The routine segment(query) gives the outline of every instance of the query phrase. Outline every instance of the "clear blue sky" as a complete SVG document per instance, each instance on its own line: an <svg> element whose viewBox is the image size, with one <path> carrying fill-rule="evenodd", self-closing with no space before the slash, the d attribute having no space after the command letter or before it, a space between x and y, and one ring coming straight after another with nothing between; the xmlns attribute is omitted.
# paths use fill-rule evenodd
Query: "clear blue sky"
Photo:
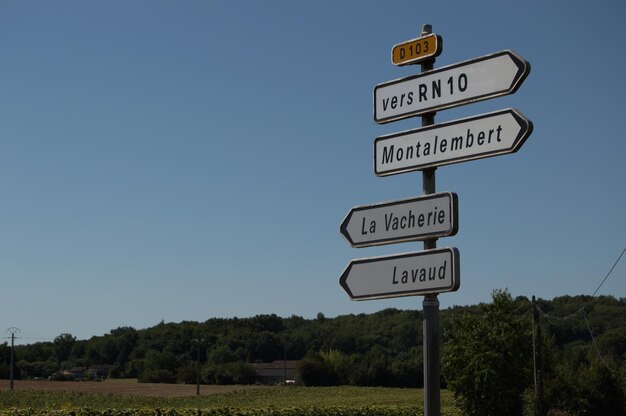
<svg viewBox="0 0 626 416"><path fill-rule="evenodd" d="M148 327L157 323L270 313L311 317L373 312L387 307L422 309L420 296L353 303L339 286L338 277L351 259L421 250L422 243L406 243L374 248L352 249L338 232L341 221L352 206L421 195L420 172L383 177L373 175L373 140L378 136L420 126L419 117L378 126L371 115L374 85L418 72L419 67L395 67L389 62L392 45L417 36L425 22L444 38L436 68L509 48L531 62L531 74L516 94L437 113L437 123L513 107L533 121L535 130L519 153L438 168L437 190L458 193L460 227L457 236L439 240L438 245L458 247L461 261L460 291L439 295L442 307L489 301L492 289L507 288L515 295L550 297L593 293L626 245L626 129L624 125L626 49L626 3L619 1L435 1L69 1L2 0L0 8L0 329L19 327L25 340L50 339L68 331L82 340L120 326ZM626 297L626 260L621 261L598 293Z"/></svg>

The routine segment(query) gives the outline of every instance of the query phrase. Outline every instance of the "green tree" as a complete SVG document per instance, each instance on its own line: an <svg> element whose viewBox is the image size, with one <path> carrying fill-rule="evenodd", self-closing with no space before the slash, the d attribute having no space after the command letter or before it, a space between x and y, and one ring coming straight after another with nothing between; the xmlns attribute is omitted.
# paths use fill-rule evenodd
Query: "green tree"
<svg viewBox="0 0 626 416"><path fill-rule="evenodd" d="M8 379L10 372L10 347L8 347L6 342L1 344L0 345L0 379Z"/></svg>
<svg viewBox="0 0 626 416"><path fill-rule="evenodd" d="M144 360L143 370L138 379L141 382L152 382L171 383L176 381L176 372L179 366L176 356L170 352L162 352L154 350L149 350Z"/></svg>
<svg viewBox="0 0 626 416"><path fill-rule="evenodd" d="M619 377L601 363L592 363L576 364L564 360L551 370L545 384L545 400L547 408L550 412L561 412L566 415L589 416L601 415L622 416L626 415L626 402L623 388L620 384Z"/></svg>
<svg viewBox="0 0 626 416"><path fill-rule="evenodd" d="M423 351L421 347L414 347L400 354L394 358L391 364L392 379L395 387L410 387L419 388L423 387Z"/></svg>
<svg viewBox="0 0 626 416"><path fill-rule="evenodd" d="M298 367L300 379L299 381L306 386L329 386L338 384L339 378L337 373L330 362L324 358L322 354L315 352L308 352L300 362Z"/></svg>
<svg viewBox="0 0 626 416"><path fill-rule="evenodd" d="M53 342L53 346L56 357L59 362L67 361L70 357L77 338L68 333L63 333L56 337Z"/></svg>
<svg viewBox="0 0 626 416"><path fill-rule="evenodd" d="M231 384L253 384L256 380L256 371L253 367L246 363L241 361L236 362L231 362L220 364L207 364L203 369L203 378L207 383L212 384L230 385Z"/></svg>
<svg viewBox="0 0 626 416"><path fill-rule="evenodd" d="M468 416L517 416L523 413L523 391L530 385L532 364L532 337L530 319L522 320L517 312L517 305L508 291L497 290L492 293L492 304L481 304L481 312L479 316L467 314L453 316L446 335L448 340L444 349L443 360L443 372L449 387L454 393L460 405Z"/></svg>

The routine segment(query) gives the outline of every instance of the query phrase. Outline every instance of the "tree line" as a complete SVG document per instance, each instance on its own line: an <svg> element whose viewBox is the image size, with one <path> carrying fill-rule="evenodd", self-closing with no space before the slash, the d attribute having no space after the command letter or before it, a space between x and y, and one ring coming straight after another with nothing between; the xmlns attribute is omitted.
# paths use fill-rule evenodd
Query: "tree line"
<svg viewBox="0 0 626 416"><path fill-rule="evenodd" d="M195 383L199 358L201 382L210 384L251 383L256 382L256 372L250 364L287 359L299 361L300 382L306 385L337 385L419 387L423 386L422 316L421 311L387 309L371 314L353 314L327 318L320 312L315 319L305 319L299 316L258 315L250 318L213 318L203 322L160 323L147 329L119 327L104 335L81 341L70 334L61 334L52 341L15 346L16 377L25 378L62 378L58 371L81 367L105 367L109 378L136 378L144 382ZM479 414L482 410L475 397L484 399L485 390L492 389L494 394L490 409L505 406L502 414L516 415L528 407L570 409L580 409L604 403L623 407L624 383L626 371L626 300L607 296L564 296L538 302L543 363L538 372L544 382L541 403L536 401L533 362L533 328L531 301L526 297L513 298L507 291L495 291L491 303L469 306L456 306L441 311L442 339L442 386L452 388L468 415ZM8 378L10 346L0 343L0 378ZM501 399L506 390L515 400ZM592 398L599 391L606 396Z"/></svg>

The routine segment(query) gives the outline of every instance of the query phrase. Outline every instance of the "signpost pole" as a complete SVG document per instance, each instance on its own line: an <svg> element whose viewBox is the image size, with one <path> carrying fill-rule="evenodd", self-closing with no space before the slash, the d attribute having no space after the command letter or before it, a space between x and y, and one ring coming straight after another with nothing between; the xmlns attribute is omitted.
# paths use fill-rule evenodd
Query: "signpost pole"
<svg viewBox="0 0 626 416"><path fill-rule="evenodd" d="M424 416L440 416L440 340L439 317L439 303L437 294L425 296L423 300L423 331L424 377ZM431 194L436 192L435 167L423 170L423 194ZM426 114L422 118L422 127L434 125L435 112ZM434 58L421 64L421 72L433 70ZM424 241L423 245L425 250L436 248L437 238ZM424 24L422 30L422 36L432 33L432 25Z"/></svg>

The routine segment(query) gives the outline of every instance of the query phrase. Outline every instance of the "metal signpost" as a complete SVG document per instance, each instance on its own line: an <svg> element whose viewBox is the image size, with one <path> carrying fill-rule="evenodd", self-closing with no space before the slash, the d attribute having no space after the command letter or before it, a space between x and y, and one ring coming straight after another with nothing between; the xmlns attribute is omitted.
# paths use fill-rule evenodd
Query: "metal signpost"
<svg viewBox="0 0 626 416"><path fill-rule="evenodd" d="M460 268L459 253L456 248L437 248L437 238L455 235L458 228L458 201L455 193L436 193L435 170L439 166L517 152L532 132L533 125L523 114L513 108L435 125L434 115L437 111L514 93L529 74L530 64L514 52L506 50L433 70L435 58L442 52L442 38L433 34L431 25L424 25L421 37L395 45L392 49L393 65L421 64L421 73L377 85L374 90L374 120L381 124L416 116L422 116L422 128L378 137L374 143L374 172L378 177L422 170L423 196L351 208L340 227L340 232L353 247L365 247L409 241L423 241L424 251L352 260L339 278L341 286L352 300L362 300L423 295L424 399L424 416L440 416L440 341L438 293L457 291L460 284Z"/></svg>

